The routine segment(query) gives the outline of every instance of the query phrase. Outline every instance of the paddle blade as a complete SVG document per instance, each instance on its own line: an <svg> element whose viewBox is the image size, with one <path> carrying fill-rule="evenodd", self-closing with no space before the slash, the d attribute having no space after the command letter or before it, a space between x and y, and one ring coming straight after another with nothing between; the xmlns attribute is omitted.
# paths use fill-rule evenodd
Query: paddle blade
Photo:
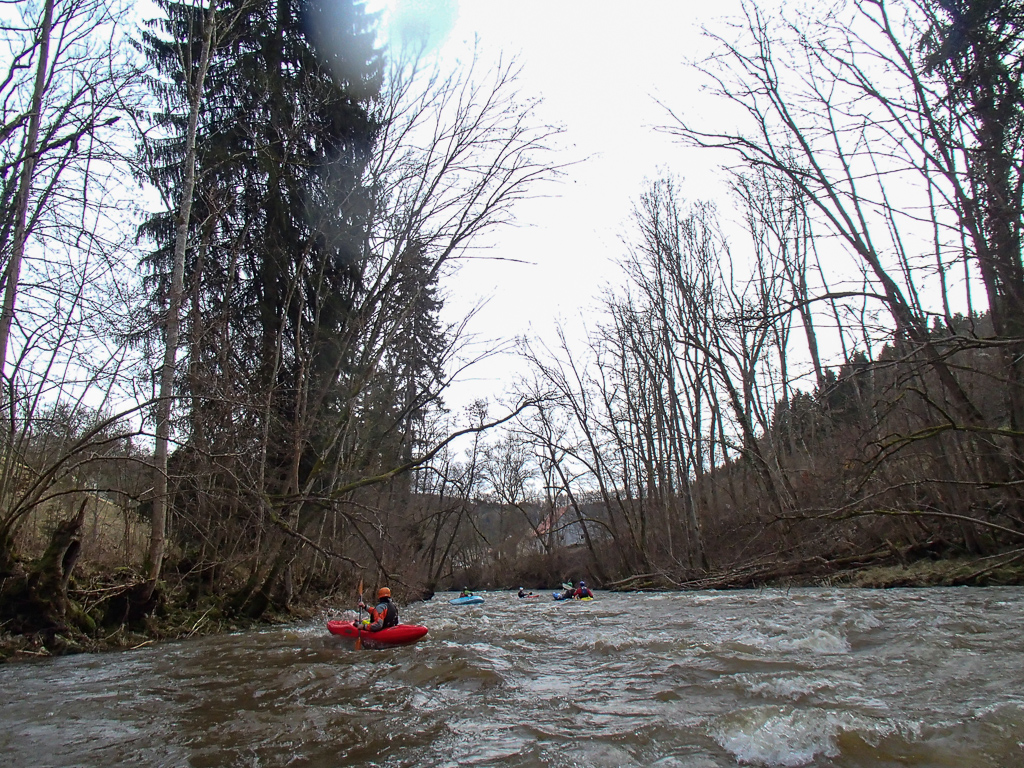
<svg viewBox="0 0 1024 768"><path fill-rule="evenodd" d="M360 628L361 620L361 615L360 611L357 611L357 618L355 625L357 635L355 643L355 650L361 650L361 632ZM364 587L362 578L361 578L358 586L359 596L359 602L362 602Z"/></svg>

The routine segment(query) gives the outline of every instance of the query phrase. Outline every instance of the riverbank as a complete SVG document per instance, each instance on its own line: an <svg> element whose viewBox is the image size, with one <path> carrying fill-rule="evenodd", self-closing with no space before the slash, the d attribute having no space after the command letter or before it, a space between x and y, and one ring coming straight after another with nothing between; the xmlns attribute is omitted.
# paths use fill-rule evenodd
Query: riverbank
<svg viewBox="0 0 1024 768"><path fill-rule="evenodd" d="M122 625L107 633L99 632L94 636L74 632L38 633L23 635L0 631L0 663L35 660L72 654L135 650L155 643L188 639L200 636L240 632L248 630L290 624L311 619L329 608L328 601L323 600L316 603L293 606L287 611L268 611L259 620L225 616L220 605L211 604L199 609L185 609L171 605L159 617L149 617L139 626Z"/></svg>
<svg viewBox="0 0 1024 768"><path fill-rule="evenodd" d="M69 654L135 650L155 643L288 624L308 620L337 608L336 598L323 598L315 602L290 607L288 611L269 612L257 620L226 616L216 601L197 608L184 609L170 604L158 617L148 617L142 625L135 627L121 626L106 634L100 632L94 637L71 633L17 635L0 631L0 663L33 660ZM737 589L760 587L784 588L807 587L871 588L875 589L965 586L1024 586L1024 552L1010 552L991 557L938 560L925 559L903 564L853 568L824 575L817 573L792 573L754 585L730 588ZM690 585L681 589L664 584L634 582L627 591L685 591L702 587Z"/></svg>
<svg viewBox="0 0 1024 768"><path fill-rule="evenodd" d="M965 556L947 557L925 556L910 558L893 546L868 553L832 559L812 557L796 561L765 561L713 572L681 577L661 572L636 575L602 586L608 590L626 592L635 591L718 590L807 587L915 588L961 586L1024 586L1024 548L985 556Z"/></svg>
<svg viewBox="0 0 1024 768"><path fill-rule="evenodd" d="M912 563L864 568L836 574L826 579L818 579L813 583L820 586L842 586L868 588L916 588L962 586L986 587L995 586L1024 586L1024 552L1011 552L989 557L945 560L919 560Z"/></svg>

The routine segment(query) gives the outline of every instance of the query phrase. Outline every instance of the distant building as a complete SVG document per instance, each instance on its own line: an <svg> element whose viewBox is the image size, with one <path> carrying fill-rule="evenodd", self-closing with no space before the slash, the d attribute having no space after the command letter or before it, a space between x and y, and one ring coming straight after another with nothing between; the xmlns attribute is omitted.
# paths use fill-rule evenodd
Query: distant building
<svg viewBox="0 0 1024 768"><path fill-rule="evenodd" d="M553 510L541 520L534 535L536 539L542 540L558 547L569 547L576 546L585 540L583 528L575 514L568 514L571 509L568 505L551 509ZM543 549L543 543L538 547Z"/></svg>

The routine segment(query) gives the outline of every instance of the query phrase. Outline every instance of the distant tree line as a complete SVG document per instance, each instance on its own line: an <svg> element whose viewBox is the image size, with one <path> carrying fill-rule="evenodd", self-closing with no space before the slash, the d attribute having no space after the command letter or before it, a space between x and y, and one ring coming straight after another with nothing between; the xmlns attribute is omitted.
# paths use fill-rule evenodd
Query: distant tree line
<svg viewBox="0 0 1024 768"><path fill-rule="evenodd" d="M726 105L721 123L670 110L664 130L689 146L724 153L731 201L686 200L675 176L652 180L635 205L622 263L622 285L603 297L603 321L590 329L585 353L564 334L557 345L523 344L534 378L521 392L539 403L492 449L483 492L504 504L510 521L528 507L531 527L520 538L536 540L540 522L567 508L558 520L581 529L580 542L551 562L547 580L583 572L610 586L750 586L785 577L826 579L863 565L965 555L984 558L972 578L1019 562L1024 554L1022 366L1024 275L1021 259L1024 128L1023 80L1024 3L907 0L900 2L839 2L813 18L795 10L771 17L749 2L732 39L715 32L718 51L693 69ZM481 554L472 572L497 584L529 576L532 566L499 566L495 554ZM522 498L523 477L537 490Z"/></svg>
<svg viewBox="0 0 1024 768"><path fill-rule="evenodd" d="M992 555L991 568L1020 560L1024 530L1021 354L1024 282L1021 259L1024 123L1021 77L1024 7L1020 2L910 2L837 2L821 16L768 17L750 2L735 40L718 36L719 52L694 68L739 121L722 127L673 111L664 130L693 147L726 153L737 215L731 218L712 202L684 200L681 184L669 176L652 182L636 203L620 289L607 293L604 322L590 333L590 353L582 358L568 342L555 349L524 348L536 374L532 395L547 396L543 419L522 426L539 443L535 463L561 463L555 487L572 504L571 489L598 490L605 513L586 522L593 532L611 534L600 548L587 541L593 573L621 580L643 573L659 584L748 585L786 572L827 575L848 566L876 561L906 562L926 553Z"/></svg>

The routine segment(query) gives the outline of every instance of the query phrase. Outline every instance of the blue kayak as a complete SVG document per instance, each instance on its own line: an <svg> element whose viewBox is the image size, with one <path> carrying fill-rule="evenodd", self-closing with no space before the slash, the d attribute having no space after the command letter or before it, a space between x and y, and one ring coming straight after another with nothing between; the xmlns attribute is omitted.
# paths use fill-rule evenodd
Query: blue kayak
<svg viewBox="0 0 1024 768"><path fill-rule="evenodd" d="M449 600L449 603L455 605L470 605L484 603L484 598L476 595L470 595L472 596L460 597Z"/></svg>

